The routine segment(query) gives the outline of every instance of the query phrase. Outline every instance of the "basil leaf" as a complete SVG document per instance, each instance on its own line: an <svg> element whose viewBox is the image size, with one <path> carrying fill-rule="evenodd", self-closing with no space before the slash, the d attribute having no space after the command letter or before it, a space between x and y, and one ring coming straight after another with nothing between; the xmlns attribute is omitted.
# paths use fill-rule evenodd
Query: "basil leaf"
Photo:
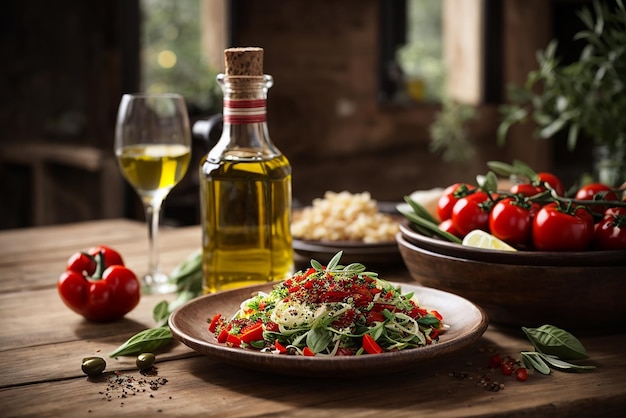
<svg viewBox="0 0 626 418"><path fill-rule="evenodd" d="M440 321L437 317L430 313L418 319L417 322L421 325L429 326L432 325L437 325L441 322Z"/></svg>
<svg viewBox="0 0 626 418"><path fill-rule="evenodd" d="M169 316L170 312L168 306L168 302L164 300L160 302L153 308L153 313L152 313L154 321L158 323L160 323L164 321L166 321Z"/></svg>
<svg viewBox="0 0 626 418"><path fill-rule="evenodd" d="M551 366L559 370L566 372L581 372L590 370L595 369L595 366L585 365L578 365L567 362L559 359L559 358L541 353L539 353L542 359Z"/></svg>
<svg viewBox="0 0 626 418"><path fill-rule="evenodd" d="M550 368L544 361L541 356L539 352L521 352L521 357L523 362L526 367L530 369L534 369L540 373L546 375L550 374Z"/></svg>
<svg viewBox="0 0 626 418"><path fill-rule="evenodd" d="M197 271L202 269L202 250L200 249L195 251L173 269L169 276L170 280L180 286L187 279L191 276Z"/></svg>
<svg viewBox="0 0 626 418"><path fill-rule="evenodd" d="M109 357L125 356L139 354L143 352L153 352L165 346L171 342L173 338L171 331L166 325L165 327L153 328L144 330L136 334L120 346L115 350L109 354Z"/></svg>
<svg viewBox="0 0 626 418"><path fill-rule="evenodd" d="M530 328L522 327L522 329L529 339L537 351L566 360L583 359L588 357L586 350L580 341L570 333L555 326L549 325L544 325L538 328Z"/></svg>
<svg viewBox="0 0 626 418"><path fill-rule="evenodd" d="M326 349L332 340L332 337L327 329L319 327L320 328L312 328L307 334L306 340L306 344L314 353L318 353Z"/></svg>

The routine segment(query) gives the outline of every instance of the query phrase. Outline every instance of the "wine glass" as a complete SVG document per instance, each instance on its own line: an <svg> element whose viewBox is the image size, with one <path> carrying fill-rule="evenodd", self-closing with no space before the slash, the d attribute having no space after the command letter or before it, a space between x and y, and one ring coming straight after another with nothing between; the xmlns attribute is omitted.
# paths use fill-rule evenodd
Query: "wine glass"
<svg viewBox="0 0 626 418"><path fill-rule="evenodd" d="M160 271L159 260L158 234L160 213L163 201L174 186L183 178L189 165L191 150L191 140L190 127L186 105L183 96L176 94L124 94L121 100L118 111L115 134L115 152L121 172L140 197L144 207L148 227L149 249L149 268L143 279L143 290L147 293L170 293L177 289L174 283L169 283L167 274Z"/></svg>

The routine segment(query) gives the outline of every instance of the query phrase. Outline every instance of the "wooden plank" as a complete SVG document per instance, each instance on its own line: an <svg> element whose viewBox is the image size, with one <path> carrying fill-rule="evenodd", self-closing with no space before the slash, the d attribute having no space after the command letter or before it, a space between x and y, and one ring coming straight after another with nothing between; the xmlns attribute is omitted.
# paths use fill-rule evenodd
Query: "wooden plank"
<svg viewBox="0 0 626 418"><path fill-rule="evenodd" d="M231 367L206 357L196 357L173 359L158 364L158 375L169 381L155 391L141 392L122 399L120 389L111 391L111 400L106 399L107 375L95 380L79 377L74 370L60 381L13 387L0 391L0 403L9 416L49 416L69 413L73 415L105 416L115 412L142 415L159 410L167 415L248 416L310 416L375 417L381 415L399 417L434 415L440 417L483 416L535 416L549 414L555 417L579 416L596 413L603 416L619 416L624 390L617 385L605 385L606 381L624 382L625 360L619 356L606 354L603 350L609 343L625 343L623 336L616 340L606 337L586 341L598 365L607 365L596 372L584 375L554 372L551 376L533 375L526 383L506 378L495 372L489 376L504 383L504 388L497 392L488 391L475 379L484 372L487 355L482 349L487 346L521 349L522 341L488 331L482 340L457 355L432 361L408 372L383 378L332 380L283 377ZM465 371L475 378L460 379L450 374ZM44 356L39 358L38 364L45 368L50 359ZM137 378L142 378L136 371L123 371ZM59 366L58 374L68 365L67 361ZM59 359L63 353L54 353ZM38 393L33 400L32 392Z"/></svg>

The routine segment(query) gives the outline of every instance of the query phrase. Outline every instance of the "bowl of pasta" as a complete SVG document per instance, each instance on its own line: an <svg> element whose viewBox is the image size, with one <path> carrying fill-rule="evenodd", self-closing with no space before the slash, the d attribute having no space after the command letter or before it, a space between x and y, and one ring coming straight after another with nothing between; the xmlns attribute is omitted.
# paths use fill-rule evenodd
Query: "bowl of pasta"
<svg viewBox="0 0 626 418"><path fill-rule="evenodd" d="M291 227L294 252L299 261L306 263L311 259L325 260L330 258L339 251L343 251L343 261L348 263L365 261L369 264L385 264L402 262L395 239L402 218L395 210L396 203L377 202L368 192L356 193L326 191L323 197L314 199L311 205L294 209Z"/></svg>

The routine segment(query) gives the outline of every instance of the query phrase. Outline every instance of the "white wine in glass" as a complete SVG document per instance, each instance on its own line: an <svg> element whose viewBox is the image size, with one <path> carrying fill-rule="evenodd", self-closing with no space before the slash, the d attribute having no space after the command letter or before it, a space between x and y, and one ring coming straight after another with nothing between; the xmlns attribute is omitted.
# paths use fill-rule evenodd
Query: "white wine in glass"
<svg viewBox="0 0 626 418"><path fill-rule="evenodd" d="M143 277L144 293L169 293L176 290L175 284L169 282L167 274L160 272L158 234L160 214L163 201L171 190L184 176L188 168L191 152L191 138L190 127L186 105L183 96L176 94L124 94L121 100L118 112L115 135L115 151L122 174L142 199L148 225L149 251L149 262L148 271Z"/></svg>

